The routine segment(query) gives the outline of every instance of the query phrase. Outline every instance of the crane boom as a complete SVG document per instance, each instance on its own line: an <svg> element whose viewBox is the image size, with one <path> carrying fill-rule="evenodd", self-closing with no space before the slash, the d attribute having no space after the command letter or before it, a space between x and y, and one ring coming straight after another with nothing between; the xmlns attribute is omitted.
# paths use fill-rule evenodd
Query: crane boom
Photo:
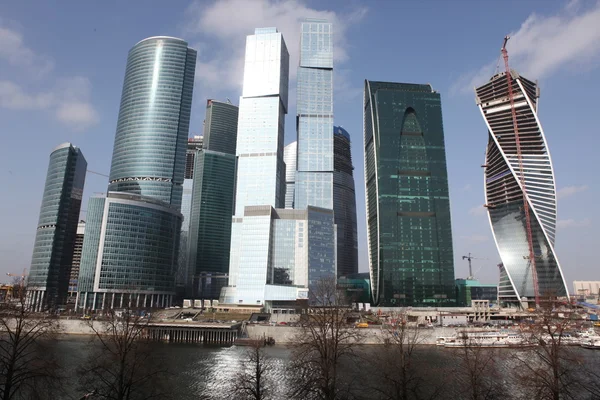
<svg viewBox="0 0 600 400"><path fill-rule="evenodd" d="M508 41L510 37L506 35L501 51L504 60L508 89L514 132L516 149L519 169L519 178L523 193L523 207L525 215L527 236L529 250L528 263L531 270L534 290L535 304L539 307L540 300L535 257L533 243L531 223L530 209L527 198L526 184L524 174L523 160L520 143L516 110L515 108L512 84L512 77L508 60L508 53L506 47Z"/></svg>

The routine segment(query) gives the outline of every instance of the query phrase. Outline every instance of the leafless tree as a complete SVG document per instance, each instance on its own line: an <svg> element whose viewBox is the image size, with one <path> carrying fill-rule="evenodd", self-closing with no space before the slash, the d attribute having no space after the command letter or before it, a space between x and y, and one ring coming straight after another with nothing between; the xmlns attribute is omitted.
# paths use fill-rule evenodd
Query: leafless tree
<svg viewBox="0 0 600 400"><path fill-rule="evenodd" d="M529 350L520 352L515 355L522 372L520 376L523 386L529 393L529 397L536 399L551 399L555 400L577 398L580 388L580 384L576 370L579 363L578 357L565 342L566 333L574 327L574 321L564 315L570 315L568 309L561 318L559 312L553 309L552 304L546 304L535 312L534 321L524 332L533 347Z"/></svg>
<svg viewBox="0 0 600 400"><path fill-rule="evenodd" d="M145 333L150 319L142 317L134 310L127 309L121 312L110 310L105 311L105 319L98 321L89 321L89 325L95 334L92 344L93 351L81 371L81 378L82 388L87 391L93 390L97 393L97 397L114 400L142 400L158 398L163 399L168 397L164 383L167 373L153 352L146 334Z"/></svg>
<svg viewBox="0 0 600 400"><path fill-rule="evenodd" d="M50 349L59 327L57 319L46 315L36 315L28 305L25 285L20 281L15 286L11 297L7 297L0 305L0 400L53 398L56 394L60 378L59 371L59 365Z"/></svg>
<svg viewBox="0 0 600 400"><path fill-rule="evenodd" d="M482 338L473 336L462 330L458 335L460 348L455 349L454 359L456 360L456 369L455 374L464 384L454 385L456 392L456 397L474 400L506 399L509 395L504 389L501 375L497 366L498 362L502 359L502 354L498 350L484 345Z"/></svg>
<svg viewBox="0 0 600 400"><path fill-rule="evenodd" d="M428 399L438 398L442 386L434 382L425 383L428 367L417 355L417 348L423 341L423 330L418 327L417 321L409 321L409 317L405 312L393 313L388 317L389 323L385 324L384 345L376 349L370 349L368 356L369 365L377 371L377 378L370 380L373 384L369 385L370 395L377 393L379 398L389 400Z"/></svg>
<svg viewBox="0 0 600 400"><path fill-rule="evenodd" d="M269 375L273 367L271 361L266 355L263 350L264 344L264 340L256 340L251 343L246 353L246 357L237 374L230 393L234 399L247 400L266 400L272 398L272 391L273 383L270 378Z"/></svg>
<svg viewBox="0 0 600 400"><path fill-rule="evenodd" d="M337 288L335 277L319 279L310 289L309 296L309 308L306 313L301 316L299 324L299 332L292 345L292 355L291 372L294 376L292 380L289 396L292 398L333 400L350 398L350 384L341 381L341 361L351 362L355 355L352 347L363 338L358 329L348 325L347 320L352 311L350 303L346 299L343 291Z"/></svg>

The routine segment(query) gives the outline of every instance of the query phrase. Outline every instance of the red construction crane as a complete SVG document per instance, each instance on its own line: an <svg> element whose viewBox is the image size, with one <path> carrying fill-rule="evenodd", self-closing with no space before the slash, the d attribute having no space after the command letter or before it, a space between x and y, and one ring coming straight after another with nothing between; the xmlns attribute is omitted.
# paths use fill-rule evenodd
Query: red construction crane
<svg viewBox="0 0 600 400"><path fill-rule="evenodd" d="M510 37L506 36L501 50L505 65L505 69L512 116L515 140L518 162L521 186L523 193L523 209L525 214L527 237L529 250L528 261L528 267L531 271L534 289L535 303L538 308L540 304L539 291L536 266L531 225L530 209L527 198L526 184L525 180L523 162L518 128L517 115L515 107L512 83L512 75L509 67L508 56L506 45Z"/></svg>

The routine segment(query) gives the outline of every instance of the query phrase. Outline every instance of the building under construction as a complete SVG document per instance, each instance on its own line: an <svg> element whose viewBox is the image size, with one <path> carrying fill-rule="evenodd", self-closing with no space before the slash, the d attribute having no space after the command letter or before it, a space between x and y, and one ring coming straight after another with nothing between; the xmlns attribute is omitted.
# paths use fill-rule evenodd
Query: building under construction
<svg viewBox="0 0 600 400"><path fill-rule="evenodd" d="M543 130L537 115L539 92L537 84L519 75L516 71L509 68L506 47L507 37L502 49L506 70L496 74L485 84L475 89L477 105L487 126L489 136L484 167L486 203L493 235L501 258L500 271L499 300L501 304L519 304L524 296L539 305L541 299L568 296L565 280L554 250L556 227L556 198L555 181L551 159Z"/></svg>

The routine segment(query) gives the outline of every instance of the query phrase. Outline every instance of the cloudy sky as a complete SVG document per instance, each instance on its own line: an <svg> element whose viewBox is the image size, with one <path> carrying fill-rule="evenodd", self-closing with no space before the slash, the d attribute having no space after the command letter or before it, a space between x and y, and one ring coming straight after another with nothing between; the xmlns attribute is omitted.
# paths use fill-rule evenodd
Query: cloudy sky
<svg viewBox="0 0 600 400"><path fill-rule="evenodd" d="M255 27L275 26L282 32L291 55L291 99L295 99L295 79L298 56L300 21L306 17L324 17L335 23L335 124L344 126L352 135L358 210L360 270L367 271L362 140L362 92L364 79L430 84L441 93L451 196L456 277L467 276L468 267L460 257L470 252L481 259L473 261L475 274L484 282L496 284L498 256L483 207L483 180L481 167L487 140L486 128L475 105L473 87L489 78L496 70L503 37L511 33L509 52L512 66L529 79L538 80L541 89L540 114L554 164L559 197L559 217L556 249L570 288L572 280L600 280L596 249L600 235L594 198L600 198L597 173L600 76L600 1L488 1L296 0L149 1L47 2L25 0L0 3L0 172L1 182L0 276L29 267L49 153L57 145L68 140L81 148L92 171L108 174L128 48L146 37L160 35L179 36L199 51L190 135L202 133L205 98L230 99L236 104L241 91L245 35L252 34ZM107 179L99 175L87 174L82 219L89 196L106 190ZM286 143L295 140L295 100L291 100L286 126Z"/></svg>

